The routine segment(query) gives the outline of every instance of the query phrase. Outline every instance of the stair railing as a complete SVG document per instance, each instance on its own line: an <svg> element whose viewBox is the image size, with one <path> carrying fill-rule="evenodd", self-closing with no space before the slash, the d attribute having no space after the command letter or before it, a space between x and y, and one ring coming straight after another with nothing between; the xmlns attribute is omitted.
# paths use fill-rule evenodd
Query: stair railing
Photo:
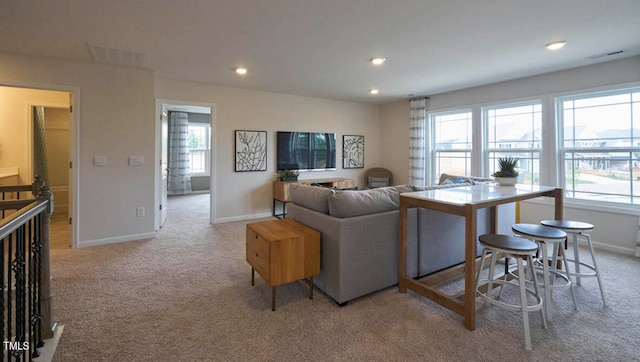
<svg viewBox="0 0 640 362"><path fill-rule="evenodd" d="M0 308L4 311L0 315L0 339L3 345L2 360L30 361L39 355L38 349L44 345L44 339L52 338L56 328L53 318L53 306L50 287L49 231L50 217L53 211L53 194L48 186L42 186L42 182L37 178L33 185L0 186L0 193L3 197L0 203L0 210L8 215L0 220ZM8 200L4 197L7 193L18 194L29 190L34 197Z"/></svg>

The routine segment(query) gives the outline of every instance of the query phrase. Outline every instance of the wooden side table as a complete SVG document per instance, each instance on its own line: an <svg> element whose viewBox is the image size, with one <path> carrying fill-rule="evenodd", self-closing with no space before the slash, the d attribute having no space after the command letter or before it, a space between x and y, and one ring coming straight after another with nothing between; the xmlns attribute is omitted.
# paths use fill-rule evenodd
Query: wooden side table
<svg viewBox="0 0 640 362"><path fill-rule="evenodd" d="M293 220L287 219L282 219L246 224L246 260L251 266L251 285L254 285L254 276L255 270L272 288L272 311L275 311L276 286L298 280L308 278L310 291L309 299L313 299L313 276L320 273L320 233Z"/></svg>

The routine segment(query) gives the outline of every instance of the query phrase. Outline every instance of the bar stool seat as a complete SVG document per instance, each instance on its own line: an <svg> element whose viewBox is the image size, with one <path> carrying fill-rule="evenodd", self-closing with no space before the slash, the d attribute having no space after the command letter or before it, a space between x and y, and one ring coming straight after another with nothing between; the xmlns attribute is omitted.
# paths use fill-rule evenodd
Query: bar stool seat
<svg viewBox="0 0 640 362"><path fill-rule="evenodd" d="M525 339L525 348L531 351L531 346L528 313L534 311L540 311L544 326L547 329L545 317L543 311L543 300L538 289L538 285L533 266L533 257L539 248L537 244L524 238L506 235L494 234L486 234L479 237L480 245L484 248L480 266L476 279L476 293L480 298L489 303L508 310L521 312L523 320ZM506 273L502 279L494 279L495 266L498 252L514 258L517 262L517 275L510 272ZM520 304L507 303L499 300L502 293L502 288L506 285L518 285ZM526 281L523 263L523 257L526 261L534 280L533 284L534 290L526 287ZM480 275L484 267L484 262L489 255L491 256L490 271L487 279L480 280ZM488 295L493 289L493 284L500 285L500 292L495 299ZM535 304L528 306L527 293L536 297ZM482 287L487 286L486 292Z"/></svg>
<svg viewBox="0 0 640 362"><path fill-rule="evenodd" d="M536 224L514 224L511 229L516 235L524 237L538 243L541 250L542 260L539 268L542 269L545 294L545 301L544 305L546 320L552 321L553 317L551 305L551 295L553 289L563 289L567 288L570 290L574 307L577 311L577 306L566 255L562 246L562 242L566 240L567 234L563 231L558 229ZM557 256L561 256L564 263L564 270L557 267ZM552 261L549 260L548 248L548 244L552 244ZM556 277L560 277L564 283L556 283Z"/></svg>
<svg viewBox="0 0 640 362"><path fill-rule="evenodd" d="M606 304L603 285L601 279L592 243L589 232L594 229L594 225L585 222L566 220L544 220L540 222L542 225L558 229L572 235L573 241L574 259L568 258L567 260L574 264L574 269L571 273L573 277L575 277L577 285L581 285L580 277L596 277L598 282L604 307ZM579 237L583 237L587 242L591 256L592 264L580 261L578 246L579 241ZM581 270L581 266L587 268L587 271Z"/></svg>

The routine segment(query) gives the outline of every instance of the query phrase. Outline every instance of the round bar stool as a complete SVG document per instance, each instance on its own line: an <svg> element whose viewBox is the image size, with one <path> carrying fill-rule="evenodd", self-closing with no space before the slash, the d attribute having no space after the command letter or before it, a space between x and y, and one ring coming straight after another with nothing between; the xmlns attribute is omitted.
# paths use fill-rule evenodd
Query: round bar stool
<svg viewBox="0 0 640 362"><path fill-rule="evenodd" d="M566 240L567 234L561 230L545 226L533 224L514 224L511 229L516 235L521 236L536 242L540 246L542 257L542 265L543 279L545 294L545 315L548 322L553 320L551 304L551 294L553 289L569 288L573 301L574 309L577 310L577 306L566 255L562 246L562 242ZM557 268L557 259L558 255L562 257L564 264L564 269ZM549 258L548 249L548 244L552 244L552 259L550 264ZM564 283L556 284L556 277L563 279ZM553 279L549 278L553 275Z"/></svg>
<svg viewBox="0 0 640 362"><path fill-rule="evenodd" d="M538 285L533 266L533 257L539 248L537 244L524 238L514 236L495 234L486 234L479 237L480 245L484 248L480 266L476 278L476 294L487 302L511 311L521 311L523 320L525 339L525 349L531 350L530 334L528 313L534 311L540 311L544 326L547 329L545 317L543 311L543 300L538 289ZM501 278L493 280L497 253L502 253L507 256L515 258L517 262L517 276L510 271ZM519 289L520 304L513 304L499 301L503 285L517 285ZM533 285L535 290L526 287L526 282L523 258L525 259L533 277ZM480 275L484 267L485 259L490 255L491 257L489 274L487 279L480 280ZM497 298L490 297L489 293L493 288L493 284L497 284L501 287ZM528 305L526 292L536 297L536 304ZM487 286L486 291L481 291L482 287Z"/></svg>
<svg viewBox="0 0 640 362"><path fill-rule="evenodd" d="M589 232L593 230L594 226L591 224L584 222L565 220L544 220L540 222L542 225L559 229L567 233L572 235L573 241L574 259L566 259L574 264L574 270L571 274L575 277L577 285L580 285L580 277L596 277L598 282L604 307L606 304L604 291L592 243ZM579 252L578 247L579 235L585 238L589 247L589 248L593 265L585 262L581 262L579 258ZM583 266L589 269L589 271L581 271L579 267Z"/></svg>

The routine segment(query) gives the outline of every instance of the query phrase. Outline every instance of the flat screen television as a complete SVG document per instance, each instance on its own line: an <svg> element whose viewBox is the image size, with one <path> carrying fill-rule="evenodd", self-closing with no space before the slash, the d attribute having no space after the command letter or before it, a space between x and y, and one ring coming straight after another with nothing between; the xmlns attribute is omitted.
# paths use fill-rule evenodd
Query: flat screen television
<svg viewBox="0 0 640 362"><path fill-rule="evenodd" d="M320 170L336 170L336 137L334 133L294 132L277 131L277 171L287 169L291 170L296 169L301 171Z"/></svg>

